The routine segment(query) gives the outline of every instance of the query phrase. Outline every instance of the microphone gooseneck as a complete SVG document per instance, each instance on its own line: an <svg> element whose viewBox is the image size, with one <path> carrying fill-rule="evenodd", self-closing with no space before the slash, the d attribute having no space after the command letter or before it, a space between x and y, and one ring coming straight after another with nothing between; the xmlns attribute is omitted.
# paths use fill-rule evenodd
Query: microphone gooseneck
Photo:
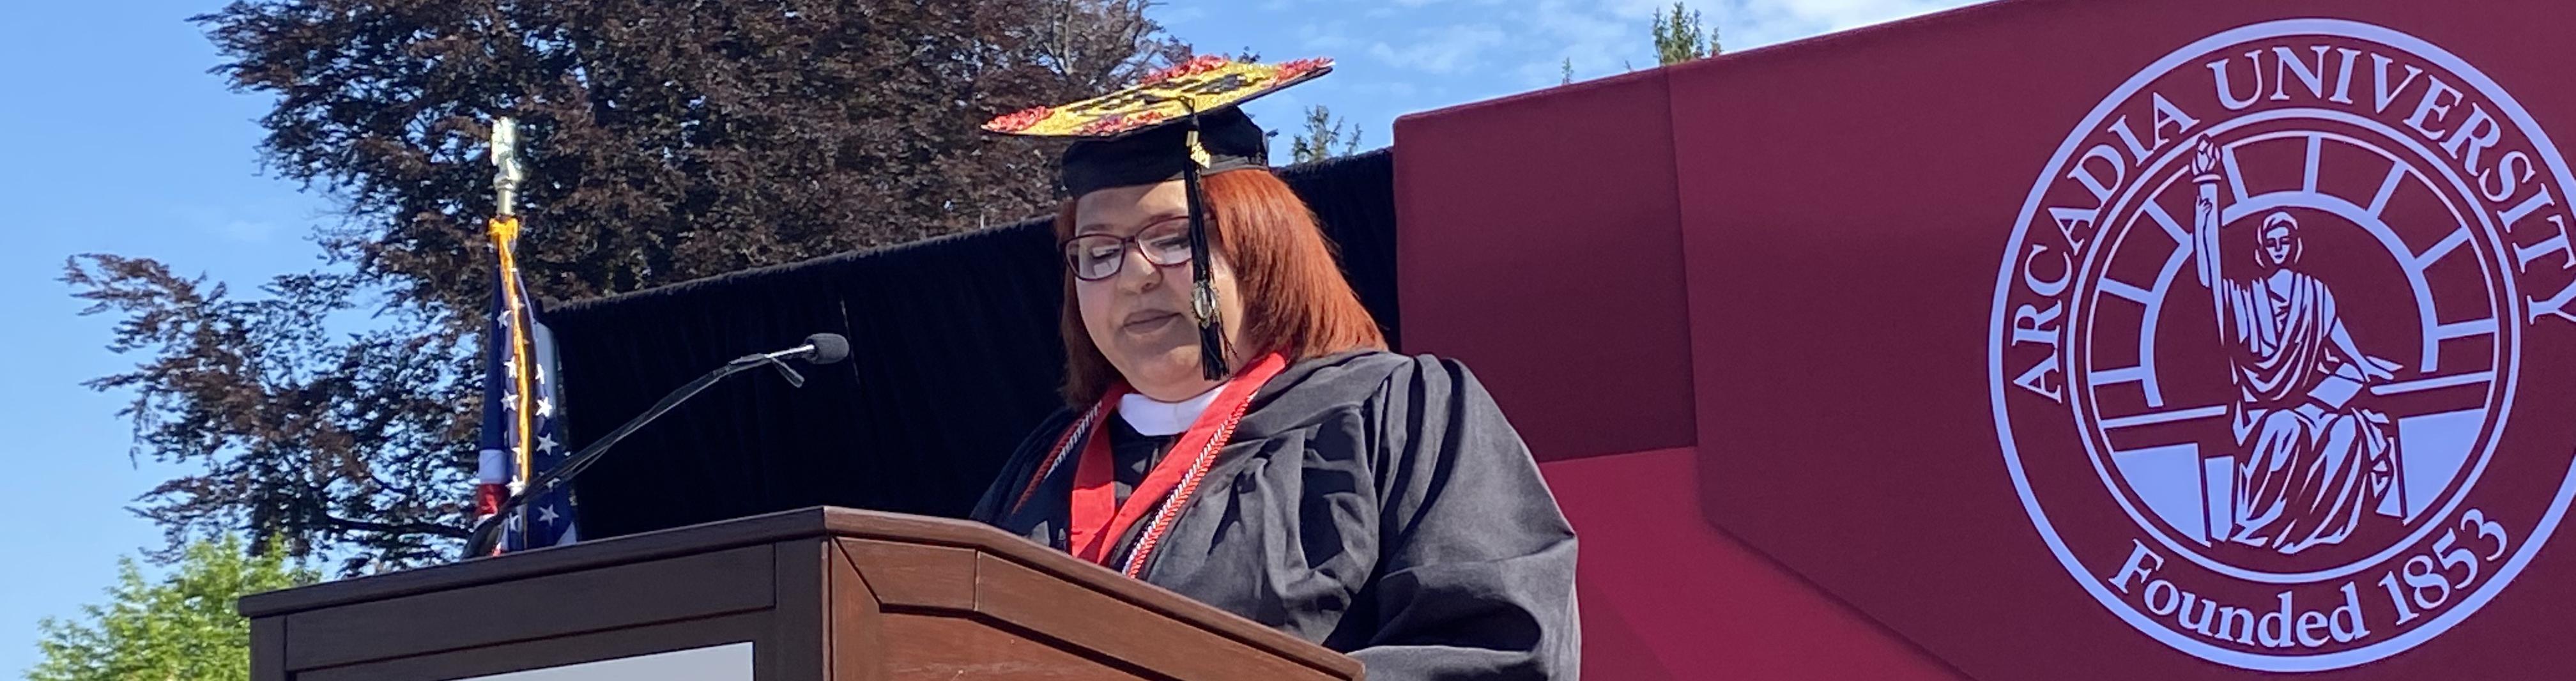
<svg viewBox="0 0 2576 681"><path fill-rule="evenodd" d="M532 498L557 488L598 461L605 451L644 426L716 383L734 374L764 365L775 367L791 386L801 388L806 379L781 359L796 359L818 365L831 364L846 360L849 355L848 341L838 334L822 333L809 336L804 345L779 352L750 354L733 360L673 391L640 414L571 455L555 468L528 481L500 505L495 513L476 526L469 538L467 557L489 555L498 538L501 526Z"/></svg>

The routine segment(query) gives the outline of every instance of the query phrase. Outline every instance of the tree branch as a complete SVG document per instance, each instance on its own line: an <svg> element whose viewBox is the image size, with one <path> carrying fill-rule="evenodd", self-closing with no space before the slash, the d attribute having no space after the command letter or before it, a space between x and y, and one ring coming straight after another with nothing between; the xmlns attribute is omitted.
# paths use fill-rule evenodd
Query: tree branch
<svg viewBox="0 0 2576 681"><path fill-rule="evenodd" d="M395 535L430 535L455 539L466 539L472 534L469 529L434 523L409 522L403 523L384 523L341 518L322 512L314 512L313 517L337 529Z"/></svg>

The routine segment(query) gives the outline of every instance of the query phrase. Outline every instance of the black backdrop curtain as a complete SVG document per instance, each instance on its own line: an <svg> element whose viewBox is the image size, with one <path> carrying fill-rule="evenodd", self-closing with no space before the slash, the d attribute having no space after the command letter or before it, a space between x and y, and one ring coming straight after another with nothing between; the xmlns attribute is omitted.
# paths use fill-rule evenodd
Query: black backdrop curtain
<svg viewBox="0 0 2576 681"><path fill-rule="evenodd" d="M853 356L846 364L811 368L801 390L765 369L733 377L639 431L574 481L584 538L607 537L816 505L832 505L954 517L965 514L1015 445L1040 420L1059 406L1063 351L1056 331L1061 275L1047 221L1039 220L889 248L751 270L619 296L570 303L547 313L558 347L570 437L584 443L645 409L669 390L736 356L794 346L810 333L837 332L850 338ZM1281 170L1281 175L1316 211L1362 301L1396 341L1395 225L1391 150Z"/></svg>

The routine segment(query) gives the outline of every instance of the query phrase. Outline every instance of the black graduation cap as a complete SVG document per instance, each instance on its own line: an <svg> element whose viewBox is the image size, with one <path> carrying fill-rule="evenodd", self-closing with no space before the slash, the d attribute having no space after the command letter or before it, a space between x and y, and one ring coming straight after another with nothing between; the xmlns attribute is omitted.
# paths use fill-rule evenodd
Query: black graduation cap
<svg viewBox="0 0 2576 681"><path fill-rule="evenodd" d="M1185 184L1189 215L1193 278L1192 306L1200 337L1205 377L1218 380L1230 374L1209 270L1201 177L1232 170L1267 167L1267 135L1238 108L1244 102L1329 73L1334 62L1320 58L1269 64L1237 62L1220 57L1203 56L1144 77L1136 84L1105 95L1055 107L1037 107L995 118L983 128L1002 134L1073 139L1063 157L1061 183L1074 198L1096 190L1180 180Z"/></svg>

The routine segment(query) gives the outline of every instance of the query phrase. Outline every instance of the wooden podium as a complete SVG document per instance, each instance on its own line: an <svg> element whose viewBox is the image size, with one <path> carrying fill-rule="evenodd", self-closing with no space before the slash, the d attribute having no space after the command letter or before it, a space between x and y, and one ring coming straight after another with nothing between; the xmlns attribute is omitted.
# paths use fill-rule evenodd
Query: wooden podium
<svg viewBox="0 0 2576 681"><path fill-rule="evenodd" d="M256 681L441 681L482 678L696 678L686 671L581 675L578 665L680 651L730 650L745 669L727 678L767 681L891 681L911 679L1359 679L1358 661L983 525L968 522L831 508L812 508L253 595L238 605L252 623L252 678Z"/></svg>

